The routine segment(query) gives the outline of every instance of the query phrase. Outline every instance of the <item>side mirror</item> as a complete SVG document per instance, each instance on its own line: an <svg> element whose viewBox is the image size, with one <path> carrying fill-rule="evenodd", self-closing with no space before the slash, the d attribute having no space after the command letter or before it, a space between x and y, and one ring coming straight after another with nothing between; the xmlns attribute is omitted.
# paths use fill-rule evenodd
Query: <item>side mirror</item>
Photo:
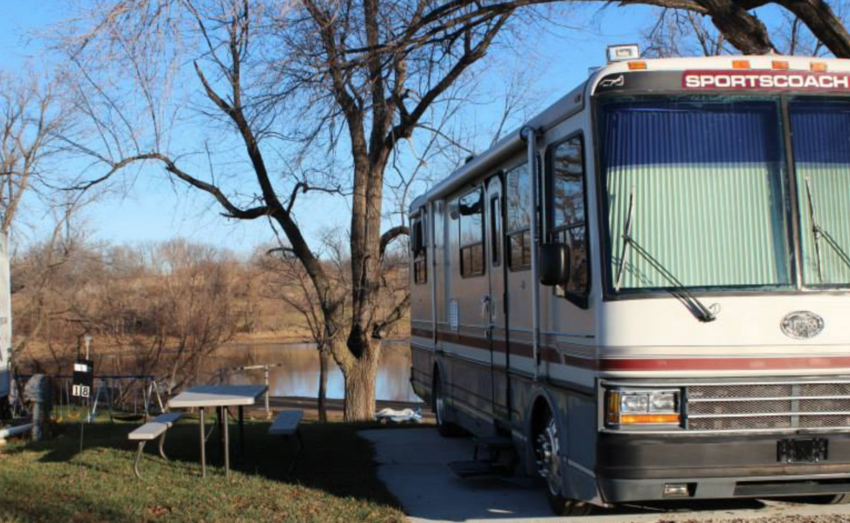
<svg viewBox="0 0 850 523"><path fill-rule="evenodd" d="M541 245L539 251L538 266L539 272L538 276L541 284L548 286L564 285L569 282L571 258L569 245L561 243L548 243Z"/></svg>

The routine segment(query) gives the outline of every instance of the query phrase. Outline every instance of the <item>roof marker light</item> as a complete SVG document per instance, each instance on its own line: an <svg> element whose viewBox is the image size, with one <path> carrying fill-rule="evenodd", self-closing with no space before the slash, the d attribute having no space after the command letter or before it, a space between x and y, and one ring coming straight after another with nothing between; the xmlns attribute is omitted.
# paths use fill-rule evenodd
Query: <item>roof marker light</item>
<svg viewBox="0 0 850 523"><path fill-rule="evenodd" d="M629 45L623 45L609 46L607 49L607 55L608 63L632 60L640 58L640 52L638 44L631 44Z"/></svg>
<svg viewBox="0 0 850 523"><path fill-rule="evenodd" d="M646 62L640 61L630 61L632 62L628 62L628 68L631 70L646 70L647 66Z"/></svg>
<svg viewBox="0 0 850 523"><path fill-rule="evenodd" d="M810 65L811 70L817 72L825 72L828 70L827 67L827 63L823 62L812 62Z"/></svg>
<svg viewBox="0 0 850 523"><path fill-rule="evenodd" d="M776 70L788 70L789 68L789 62L787 61L774 60L772 63L772 68Z"/></svg>
<svg viewBox="0 0 850 523"><path fill-rule="evenodd" d="M735 69L749 69L751 68L749 60L733 60L732 63L732 68Z"/></svg>

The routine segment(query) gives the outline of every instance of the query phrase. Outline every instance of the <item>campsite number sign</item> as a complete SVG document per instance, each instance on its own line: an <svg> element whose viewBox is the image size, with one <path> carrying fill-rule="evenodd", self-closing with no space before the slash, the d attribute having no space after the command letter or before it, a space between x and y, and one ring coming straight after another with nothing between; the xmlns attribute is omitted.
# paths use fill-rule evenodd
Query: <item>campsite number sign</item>
<svg viewBox="0 0 850 523"><path fill-rule="evenodd" d="M93 384L93 361L85 359L79 358L74 365L72 388L72 396L77 397L86 398L90 397Z"/></svg>

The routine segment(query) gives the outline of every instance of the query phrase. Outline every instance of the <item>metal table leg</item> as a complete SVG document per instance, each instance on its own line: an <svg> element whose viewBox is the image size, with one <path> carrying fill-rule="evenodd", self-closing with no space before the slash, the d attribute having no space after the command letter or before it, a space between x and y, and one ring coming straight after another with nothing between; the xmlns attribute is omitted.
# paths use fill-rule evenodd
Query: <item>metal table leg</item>
<svg viewBox="0 0 850 523"><path fill-rule="evenodd" d="M244 457L245 452L244 449L244 407L239 405L238 410L239 432L240 453L240 457Z"/></svg>
<svg viewBox="0 0 850 523"><path fill-rule="evenodd" d="M205 432L205 411L204 407L199 407L199 412L200 440L200 453L201 461L202 477L206 478L206 466L205 445L206 441Z"/></svg>
<svg viewBox="0 0 850 523"><path fill-rule="evenodd" d="M224 439L222 423L222 407L218 406L220 407L216 407L216 424L218 440L219 458L223 460L224 450Z"/></svg>
<svg viewBox="0 0 850 523"><path fill-rule="evenodd" d="M229 477L229 433L228 412L228 408L222 408L224 429L224 451L225 473L226 477Z"/></svg>
<svg viewBox="0 0 850 523"><path fill-rule="evenodd" d="M139 464L143 454L143 450L146 443L146 441L140 441L138 445L138 449L135 461L134 462L134 470L136 475L139 479L143 479L140 473L139 468Z"/></svg>

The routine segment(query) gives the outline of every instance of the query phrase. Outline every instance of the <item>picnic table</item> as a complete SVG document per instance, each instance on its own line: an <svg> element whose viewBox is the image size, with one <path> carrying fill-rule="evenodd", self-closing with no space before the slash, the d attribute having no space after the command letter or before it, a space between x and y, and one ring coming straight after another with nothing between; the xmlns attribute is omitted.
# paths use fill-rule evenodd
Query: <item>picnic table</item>
<svg viewBox="0 0 850 523"><path fill-rule="evenodd" d="M238 407L238 416L240 439L240 449L244 454L244 407L254 405L258 397L264 394L267 389L266 385L210 385L193 387L177 395L168 402L169 409L182 409L199 408L199 414L200 454L202 471L202 476L206 478L206 449L205 408L216 408L220 435L223 435L223 450L226 476L229 476L229 467L230 463L229 448L228 407Z"/></svg>

